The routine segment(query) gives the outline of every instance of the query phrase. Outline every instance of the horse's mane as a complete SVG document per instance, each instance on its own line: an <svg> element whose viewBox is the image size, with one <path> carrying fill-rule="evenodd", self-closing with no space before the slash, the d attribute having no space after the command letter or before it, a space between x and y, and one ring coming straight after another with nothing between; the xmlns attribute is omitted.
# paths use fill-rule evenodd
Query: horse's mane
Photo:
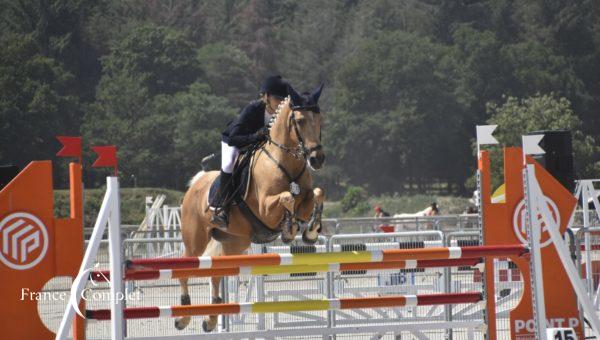
<svg viewBox="0 0 600 340"><path fill-rule="evenodd" d="M286 117L289 113L291 110L289 103L290 101L290 97L288 96L279 104L274 114L271 118L268 124L268 128L270 132L272 128L273 128L278 121L278 117L282 116Z"/></svg>

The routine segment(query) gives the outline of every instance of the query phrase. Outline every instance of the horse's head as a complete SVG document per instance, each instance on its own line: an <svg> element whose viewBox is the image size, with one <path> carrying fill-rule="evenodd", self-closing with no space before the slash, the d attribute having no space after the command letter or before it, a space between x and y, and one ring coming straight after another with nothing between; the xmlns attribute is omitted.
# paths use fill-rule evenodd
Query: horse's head
<svg viewBox="0 0 600 340"><path fill-rule="evenodd" d="M289 86L289 96L290 94L289 107L291 110L288 118L289 122L289 127L292 131L291 136L292 140L302 148L303 155L307 160L310 167L315 170L320 169L323 165L325 159L325 155L321 143L321 126L323 118L318 102L324 85L322 84L310 93L306 92L300 95L293 87Z"/></svg>

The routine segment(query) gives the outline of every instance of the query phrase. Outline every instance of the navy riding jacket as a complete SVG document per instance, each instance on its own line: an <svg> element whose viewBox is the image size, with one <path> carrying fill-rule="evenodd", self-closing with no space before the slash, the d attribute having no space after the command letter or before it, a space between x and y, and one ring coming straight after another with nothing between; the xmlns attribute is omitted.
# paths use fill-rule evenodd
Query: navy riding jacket
<svg viewBox="0 0 600 340"><path fill-rule="evenodd" d="M250 103L242 109L239 116L234 120L228 123L227 129L222 132L222 141L231 146L234 146L240 148L258 142L259 140L256 132L265 126L265 105L261 100L257 100Z"/></svg>

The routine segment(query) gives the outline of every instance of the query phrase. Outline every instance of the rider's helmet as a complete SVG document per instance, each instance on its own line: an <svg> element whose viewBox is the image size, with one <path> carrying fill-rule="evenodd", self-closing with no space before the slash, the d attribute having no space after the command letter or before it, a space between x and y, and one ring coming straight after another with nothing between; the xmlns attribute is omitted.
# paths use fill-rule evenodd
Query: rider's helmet
<svg viewBox="0 0 600 340"><path fill-rule="evenodd" d="M288 83L282 79L282 77L278 75L274 75L266 78L263 82L260 88L260 93L270 95L282 100L288 96Z"/></svg>

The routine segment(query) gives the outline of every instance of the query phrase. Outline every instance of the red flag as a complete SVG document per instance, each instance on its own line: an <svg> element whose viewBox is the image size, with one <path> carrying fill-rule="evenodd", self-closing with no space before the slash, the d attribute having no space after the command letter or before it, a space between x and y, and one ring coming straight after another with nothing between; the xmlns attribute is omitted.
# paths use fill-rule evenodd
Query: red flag
<svg viewBox="0 0 600 340"><path fill-rule="evenodd" d="M115 171L115 176L117 176L117 157L116 153L117 151L116 146L112 145L107 146L95 146L91 149L99 156L96 160L92 165L92 167L114 167Z"/></svg>
<svg viewBox="0 0 600 340"><path fill-rule="evenodd" d="M56 137L63 146L61 150L57 152L57 156L64 157L76 157L81 158L82 152L82 137L62 136L58 136Z"/></svg>

